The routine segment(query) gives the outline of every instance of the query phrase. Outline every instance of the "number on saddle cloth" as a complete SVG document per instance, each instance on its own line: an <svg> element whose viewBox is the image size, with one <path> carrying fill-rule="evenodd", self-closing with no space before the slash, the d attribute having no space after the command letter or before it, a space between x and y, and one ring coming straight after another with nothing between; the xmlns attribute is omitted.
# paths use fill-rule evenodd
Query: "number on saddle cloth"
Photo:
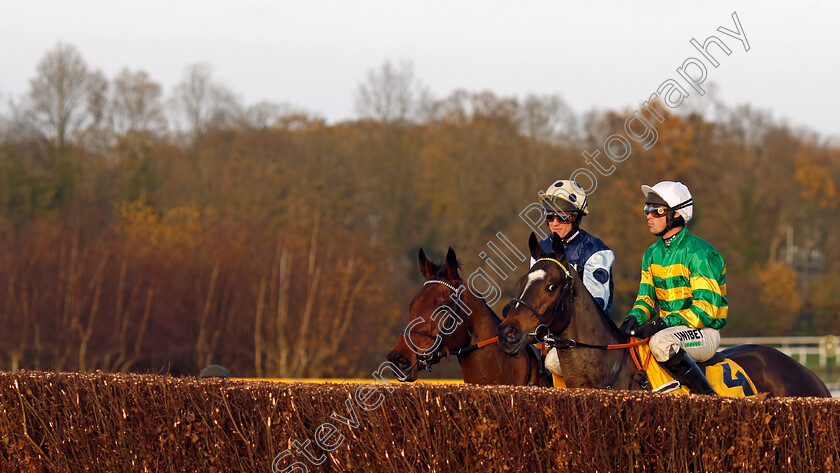
<svg viewBox="0 0 840 473"><path fill-rule="evenodd" d="M706 362L699 364L705 371L706 376L710 383L717 393L724 396L739 397L755 397L757 394L757 390L752 382L743 368L732 360L724 357L718 353L711 359Z"/></svg>

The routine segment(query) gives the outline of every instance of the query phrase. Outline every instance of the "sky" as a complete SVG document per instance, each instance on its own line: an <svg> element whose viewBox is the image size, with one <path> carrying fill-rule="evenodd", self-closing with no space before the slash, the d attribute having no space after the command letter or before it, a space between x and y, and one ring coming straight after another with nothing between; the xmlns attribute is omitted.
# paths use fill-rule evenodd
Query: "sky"
<svg viewBox="0 0 840 473"><path fill-rule="evenodd" d="M237 93L246 105L265 100L299 107L335 122L354 118L354 93L369 71L386 62L411 61L416 77L441 99L456 89L520 97L530 94L559 94L578 113L596 109L636 109L667 79L680 79L677 70L687 59L701 55L689 42L716 35L733 51L728 57L714 49L720 66L708 68L704 89L713 82L718 99L729 105L750 104L795 127L804 127L835 139L840 136L840 62L835 58L840 49L840 2L721 1L689 2L631 0L574 2L555 0L510 0L401 2L392 0L224 1L212 0L76 1L0 1L0 97L5 101L25 95L40 59L59 42L76 46L89 66L112 78L123 68L146 71L169 94L190 64L212 64L215 79ZM750 47L718 31L719 26L735 31L732 13L736 13ZM692 102L701 106L710 99L690 89Z"/></svg>

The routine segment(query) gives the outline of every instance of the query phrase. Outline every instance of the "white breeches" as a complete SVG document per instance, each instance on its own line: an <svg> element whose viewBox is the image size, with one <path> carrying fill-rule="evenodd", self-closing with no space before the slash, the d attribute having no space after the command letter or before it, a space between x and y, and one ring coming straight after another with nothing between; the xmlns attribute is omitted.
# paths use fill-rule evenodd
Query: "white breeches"
<svg viewBox="0 0 840 473"><path fill-rule="evenodd" d="M653 335L648 343L654 358L659 362L665 362L677 353L680 348L684 349L694 361L705 361L711 358L716 352L720 344L720 335L718 330L710 328L694 329L683 326L677 326L664 329Z"/></svg>

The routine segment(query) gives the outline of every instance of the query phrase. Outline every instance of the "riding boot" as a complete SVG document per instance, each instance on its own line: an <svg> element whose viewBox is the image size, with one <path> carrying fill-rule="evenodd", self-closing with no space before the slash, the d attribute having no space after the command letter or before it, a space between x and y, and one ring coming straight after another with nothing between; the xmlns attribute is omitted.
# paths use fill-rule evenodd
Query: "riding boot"
<svg viewBox="0 0 840 473"><path fill-rule="evenodd" d="M696 394L717 395L700 368L688 354L681 348L676 354L662 364L673 377L683 385L690 389L691 392Z"/></svg>

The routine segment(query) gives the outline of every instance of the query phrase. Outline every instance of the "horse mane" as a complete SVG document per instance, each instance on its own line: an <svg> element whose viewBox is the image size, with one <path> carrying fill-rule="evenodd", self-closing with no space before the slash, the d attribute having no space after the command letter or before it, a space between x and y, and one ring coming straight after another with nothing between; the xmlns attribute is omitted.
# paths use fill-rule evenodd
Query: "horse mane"
<svg viewBox="0 0 840 473"><path fill-rule="evenodd" d="M612 319L597 302L585 286L583 282L583 279L577 271L572 265L568 265L570 272L580 280L580 284L584 286L584 291L590 298L600 317L605 323L606 326L616 335L622 339L628 339L627 335L620 331L619 328ZM568 263L568 261L565 257L565 255L559 255L555 252L545 253L544 257L551 258Z"/></svg>

